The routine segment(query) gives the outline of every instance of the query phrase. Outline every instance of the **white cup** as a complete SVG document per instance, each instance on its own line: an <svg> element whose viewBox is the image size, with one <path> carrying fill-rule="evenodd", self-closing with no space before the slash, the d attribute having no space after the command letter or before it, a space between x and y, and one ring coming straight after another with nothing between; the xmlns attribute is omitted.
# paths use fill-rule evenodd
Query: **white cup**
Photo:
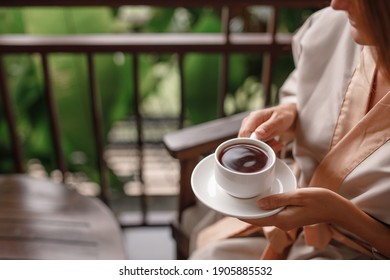
<svg viewBox="0 0 390 280"><path fill-rule="evenodd" d="M228 140L220 144L217 148L214 155L215 163L214 175L217 184L229 194L238 198L248 198L271 193L272 185L275 179L275 169L276 155L269 145L257 139L253 132L250 138L236 138ZM254 172L241 172L225 166L221 163L221 154L232 146L236 146L239 145L245 145L259 148L268 157L264 167Z"/></svg>

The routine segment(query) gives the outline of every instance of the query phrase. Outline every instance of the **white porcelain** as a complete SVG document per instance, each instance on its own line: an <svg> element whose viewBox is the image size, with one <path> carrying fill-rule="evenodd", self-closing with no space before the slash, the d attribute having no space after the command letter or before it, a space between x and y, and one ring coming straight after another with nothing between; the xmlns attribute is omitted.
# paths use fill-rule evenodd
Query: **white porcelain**
<svg viewBox="0 0 390 280"><path fill-rule="evenodd" d="M216 183L214 173L215 162L214 159L214 155L210 155L197 164L192 174L191 181L193 191L197 198L208 207L228 216L230 216L245 219L250 219L261 218L276 214L284 208L275 209L268 211L258 208L257 203L258 199L269 194L293 191L296 189L297 185L295 177L290 168L282 161L276 158L275 167L275 179L269 192L262 195L247 199L237 198L228 194L223 188Z"/></svg>
<svg viewBox="0 0 390 280"><path fill-rule="evenodd" d="M233 196L240 198L249 198L268 193L271 191L275 177L275 169L276 155L269 145L255 138L255 134L252 134L250 138L234 138L226 141L219 145L216 150L214 155L215 165L215 180L226 192ZM258 147L266 154L268 158L266 166L261 171L250 173L245 173L234 171L223 166L218 159L221 152L228 147L237 144L249 144Z"/></svg>

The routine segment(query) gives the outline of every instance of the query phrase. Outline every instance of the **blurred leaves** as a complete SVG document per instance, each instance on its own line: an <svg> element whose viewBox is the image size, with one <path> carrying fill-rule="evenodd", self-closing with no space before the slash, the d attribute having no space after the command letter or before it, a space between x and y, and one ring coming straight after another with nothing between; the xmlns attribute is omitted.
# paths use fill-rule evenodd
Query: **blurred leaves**
<svg viewBox="0 0 390 280"><path fill-rule="evenodd" d="M63 139L64 154L69 156L70 170L77 167L72 164L71 157L72 153L80 151L85 154L87 165L77 166L78 169L93 165L96 161L90 119L88 74L86 57L82 55L58 54L51 54L48 58L53 91L55 96ZM44 164L51 165L49 159L51 154L49 142L50 137L47 132L47 113L44 109L45 97L43 96L42 71L39 56L21 56L13 55L7 57L6 66L12 98L18 106L18 121L22 135L23 144L28 156L43 158ZM2 19L2 33L20 33L48 35L106 33L110 33L115 23L111 9L104 8L24 8L22 9L3 9L0 13L5 15ZM131 92L132 87L130 58L125 56L121 61L115 60L116 54L98 54L94 56L96 78L101 99L101 103L105 105L103 111L104 129L106 133L115 120L122 119L131 112Z"/></svg>
<svg viewBox="0 0 390 280"><path fill-rule="evenodd" d="M39 34L46 35L110 33L121 32L183 32L212 33L221 32L220 12L213 9L160 8L125 6L113 9L107 7L71 8L18 8L0 9L0 34ZM97 177L95 164L96 156L90 123L89 89L86 55L50 54L49 59L50 73L60 120L64 151L68 158L71 170L88 172L93 179ZM7 55L5 61L9 86L14 104L18 105L17 113L18 123L22 136L24 150L29 157L39 157L47 167L52 167L52 152L49 147L48 119L44 104L42 68L39 55ZM133 92L134 88L132 63L133 59L132 55L118 52L110 54L95 54L93 58L98 89L101 99L105 136L116 121L126 119L134 113ZM147 116L177 116L180 109L180 82L178 70L177 56L173 54L158 55L141 53L138 57L141 101L141 112ZM210 54L190 53L184 57L184 87L188 124L194 124L217 118L217 100L220 89L221 54ZM259 107L262 103L262 89L260 81L262 60L261 54L237 54L229 56L228 93L224 108L226 113L230 114ZM269 15L269 10L257 7L245 13L235 15L234 32L252 31L257 28L265 29L264 21ZM291 32L301 25L312 10L283 10L280 15L282 20L278 30ZM282 57L276 68L274 93L293 68L292 59ZM0 137L0 170L8 170L10 165L10 144L7 137ZM9 134L3 120L4 116L0 114L0 135ZM238 30L236 22L245 22ZM278 102L275 94L273 102Z"/></svg>
<svg viewBox="0 0 390 280"><path fill-rule="evenodd" d="M226 97L224 105L224 109L227 115L231 115L236 113L245 111L250 110L254 110L258 109L262 107L264 103L263 91L262 86L257 77L251 76L246 78L243 84L238 89L234 94L231 94Z"/></svg>

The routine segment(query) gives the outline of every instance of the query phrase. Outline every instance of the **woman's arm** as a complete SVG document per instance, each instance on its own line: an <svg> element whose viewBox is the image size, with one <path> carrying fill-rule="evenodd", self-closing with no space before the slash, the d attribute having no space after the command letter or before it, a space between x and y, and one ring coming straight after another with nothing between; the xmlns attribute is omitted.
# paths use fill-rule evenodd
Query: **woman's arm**
<svg viewBox="0 0 390 280"><path fill-rule="evenodd" d="M268 210L286 206L284 210L275 215L260 219L244 221L261 226L275 226L286 231L295 228L313 224L322 223L332 224L345 229L359 237L369 244L385 257L390 258L390 229L386 226L368 215L351 202L343 197L334 192L327 189L311 187L299 189L294 192L272 195L259 200L259 207L265 210Z"/></svg>
<svg viewBox="0 0 390 280"><path fill-rule="evenodd" d="M345 199L346 201L345 205L346 211L346 215L340 215L336 216L333 223L341 227L358 236L372 246L377 251L386 258L390 258L390 229L389 227L373 218L364 212L351 202Z"/></svg>

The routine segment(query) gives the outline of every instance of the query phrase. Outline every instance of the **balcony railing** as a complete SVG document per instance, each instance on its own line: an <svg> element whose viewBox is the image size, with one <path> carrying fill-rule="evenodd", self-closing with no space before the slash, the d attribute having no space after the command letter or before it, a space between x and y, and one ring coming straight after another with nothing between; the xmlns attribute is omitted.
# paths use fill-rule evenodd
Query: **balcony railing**
<svg viewBox="0 0 390 280"><path fill-rule="evenodd" d="M52 36L9 34L0 36L0 88L5 117L7 121L12 145L12 151L16 172L24 172L24 157L19 134L15 127L17 121L15 117L14 106L11 101L9 89L9 82L6 77L4 66L4 56L11 54L39 54L43 72L45 93L50 117L51 135L57 167L63 173L67 173L67 166L61 142L61 131L58 121L58 116L52 90L52 79L50 72L49 55L56 53L83 54L87 57L88 80L90 95L93 126L98 168L100 176L101 195L103 200L109 205L110 199L107 167L103 156L105 148L105 137L102 131L102 119L95 70L94 55L98 53L107 53L122 52L131 55L133 74L133 109L137 132L137 148L141 155L144 147L143 128L143 116L140 110L139 56L144 53L177 53L180 82L180 112L178 116L179 123L178 128L183 127L186 119L186 110L184 82L184 69L183 64L188 53L216 53L221 55L222 59L220 70L218 109L218 117L225 116L223 104L227 93L230 56L235 53L262 53L263 59L262 76L261 80L264 94L264 106L271 105L271 89L275 64L279 56L290 53L292 33L278 33L277 28L279 17L279 11L283 8L318 8L326 6L329 1L309 0L246 0L242 1L224 0L171 1L145 0L37 0L33 1L23 0L1 0L0 7L51 6L69 7L74 6L101 6L118 7L124 5L147 5L159 7L212 7L220 9L222 32L218 33L148 34L137 33L123 34L107 34L101 35L93 34ZM231 17L231 9L236 6L250 6L253 5L264 5L272 7L272 13L267 24L267 32L261 33L230 33L229 24Z"/></svg>

